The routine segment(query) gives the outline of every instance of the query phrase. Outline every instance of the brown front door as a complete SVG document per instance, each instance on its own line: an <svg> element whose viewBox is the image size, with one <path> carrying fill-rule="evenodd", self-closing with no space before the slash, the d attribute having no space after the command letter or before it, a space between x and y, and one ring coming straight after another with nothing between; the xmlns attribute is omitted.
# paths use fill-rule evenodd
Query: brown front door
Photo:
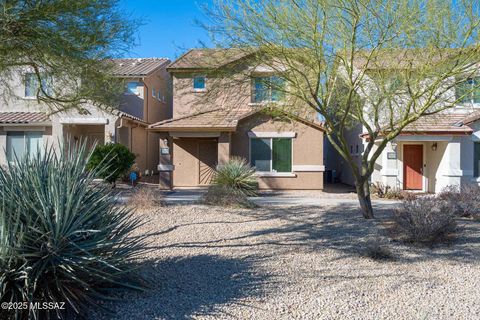
<svg viewBox="0 0 480 320"><path fill-rule="evenodd" d="M423 145L404 145L403 153L404 171L404 190L422 190L423 184Z"/></svg>
<svg viewBox="0 0 480 320"><path fill-rule="evenodd" d="M210 184L214 175L216 165L218 156L217 151L217 140L206 140L204 141L199 141L198 145L199 165L199 185L206 185Z"/></svg>

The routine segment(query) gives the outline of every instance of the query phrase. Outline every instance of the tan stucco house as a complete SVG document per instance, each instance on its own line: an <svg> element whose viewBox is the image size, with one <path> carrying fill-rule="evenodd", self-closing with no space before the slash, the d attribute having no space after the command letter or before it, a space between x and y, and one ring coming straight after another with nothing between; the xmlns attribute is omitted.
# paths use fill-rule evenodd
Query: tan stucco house
<svg viewBox="0 0 480 320"><path fill-rule="evenodd" d="M37 100L36 94L38 88L32 79L32 71L27 68L18 70L16 76L11 79L14 92L6 97L6 92L0 103L0 159L0 165L4 165L14 160L14 154L21 156L27 153L35 153L38 147L45 145L52 144L67 138L74 140L87 139L88 144L98 143L117 142L126 145L137 156L136 161L141 171L156 172L158 161L158 144L159 134L147 130L148 125L171 117L170 79L165 67L171 62L163 58L147 58L143 59L113 59L113 74L125 80L125 92L121 98L121 102L117 110L107 111L90 105L84 106L85 112L79 113L76 109L49 115L49 108Z"/></svg>
<svg viewBox="0 0 480 320"><path fill-rule="evenodd" d="M282 101L280 93L265 87L265 82L274 81L276 75L266 67L251 64L247 53L234 49L192 49L171 64L167 69L172 78L173 117L150 125L147 130L161 135L159 142L160 149L159 162L160 187L166 189L180 187L196 187L210 184L216 166L224 164L232 156L245 157L256 169L260 189L323 189L323 129L315 114L308 117L290 117L285 114L266 112Z"/></svg>

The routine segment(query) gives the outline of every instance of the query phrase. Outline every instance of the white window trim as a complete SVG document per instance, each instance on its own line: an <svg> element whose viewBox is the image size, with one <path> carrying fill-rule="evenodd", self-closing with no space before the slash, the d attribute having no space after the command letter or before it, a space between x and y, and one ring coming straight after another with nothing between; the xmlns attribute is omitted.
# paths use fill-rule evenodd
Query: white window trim
<svg viewBox="0 0 480 320"><path fill-rule="evenodd" d="M194 92L206 92L207 90L207 79L206 75L194 75L192 79L192 87ZM198 77L203 77L204 79L204 88L195 88L195 78L197 78Z"/></svg>
<svg viewBox="0 0 480 320"><path fill-rule="evenodd" d="M272 172L258 171L254 173L256 174L255 175L259 177L294 177L298 176L294 173L292 172Z"/></svg>
<svg viewBox="0 0 480 320"><path fill-rule="evenodd" d="M294 157L293 159L294 149L293 138L289 137L280 137L283 138L289 138L291 141L291 169L292 171L288 172L265 171L257 171L255 172L257 176L278 176L278 177L282 176L287 177L296 176L293 171L293 168L294 167L293 163ZM276 137L261 137L256 136L252 137L249 137L249 161L250 165L252 163L251 158L252 153L251 148L251 140L254 139L260 138L261 139L269 139L271 140L270 149L270 153L271 157L270 162L270 170L273 170L273 154L272 156L273 150L273 143L272 138L278 138Z"/></svg>
<svg viewBox="0 0 480 320"><path fill-rule="evenodd" d="M249 138L295 138L296 136L296 132L259 132L251 131L247 133L247 134Z"/></svg>
<svg viewBox="0 0 480 320"><path fill-rule="evenodd" d="M325 166L323 165L292 165L292 171L295 172L324 172L325 170Z"/></svg>

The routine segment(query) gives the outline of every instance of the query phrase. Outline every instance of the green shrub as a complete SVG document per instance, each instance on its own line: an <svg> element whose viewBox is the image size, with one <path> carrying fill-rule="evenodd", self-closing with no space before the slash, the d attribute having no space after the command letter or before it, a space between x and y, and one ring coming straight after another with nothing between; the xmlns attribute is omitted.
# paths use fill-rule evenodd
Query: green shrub
<svg viewBox="0 0 480 320"><path fill-rule="evenodd" d="M64 302L65 310L1 310L0 318L68 319L97 305L99 300L108 298L107 290L118 287L141 289L140 282L133 275L134 266L132 262L144 248L144 238L129 236L140 222L133 218L130 210L117 206L112 189L105 185L94 182L95 175L102 173L102 166L87 172L86 167L89 156L84 146L63 146L59 158L51 148L33 157L24 159L6 169L0 169L0 302Z"/></svg>
<svg viewBox="0 0 480 320"><path fill-rule="evenodd" d="M97 145L94 150L87 165L87 169L91 170L100 167L106 168L99 173L99 176L109 183L115 184L115 182L118 178L127 174L134 164L135 156L127 147L121 144L108 143L104 145Z"/></svg>
<svg viewBox="0 0 480 320"><path fill-rule="evenodd" d="M401 207L394 212L394 221L397 229L405 240L410 242L425 243L433 243L443 241L449 239L453 234L456 229L455 210L448 201L441 200L434 197L422 197L420 198L404 200Z"/></svg>
<svg viewBox="0 0 480 320"><path fill-rule="evenodd" d="M255 174L255 169L250 166L245 159L238 157L232 157L227 163L221 166L218 166L213 180L213 184L219 186L223 186L243 193L247 195L254 195L258 185Z"/></svg>

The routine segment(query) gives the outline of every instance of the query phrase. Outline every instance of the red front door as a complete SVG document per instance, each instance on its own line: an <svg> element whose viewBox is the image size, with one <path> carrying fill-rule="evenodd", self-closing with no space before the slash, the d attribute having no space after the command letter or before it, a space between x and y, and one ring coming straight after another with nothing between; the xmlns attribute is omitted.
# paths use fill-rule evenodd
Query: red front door
<svg viewBox="0 0 480 320"><path fill-rule="evenodd" d="M404 190L422 190L423 184L423 145L404 145L403 153L404 173Z"/></svg>

